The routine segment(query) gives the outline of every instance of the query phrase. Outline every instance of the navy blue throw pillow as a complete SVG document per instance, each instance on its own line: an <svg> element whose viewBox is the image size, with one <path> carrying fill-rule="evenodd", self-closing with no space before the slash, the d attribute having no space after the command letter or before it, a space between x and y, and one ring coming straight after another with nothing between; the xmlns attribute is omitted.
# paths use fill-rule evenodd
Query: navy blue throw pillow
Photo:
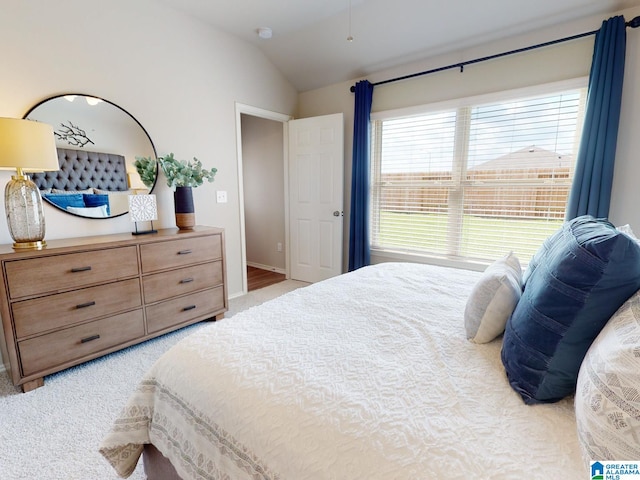
<svg viewBox="0 0 640 480"><path fill-rule="evenodd" d="M83 194L84 206L89 207L98 207L106 205L107 209L107 215L110 215L110 209L109 198L108 194Z"/></svg>
<svg viewBox="0 0 640 480"><path fill-rule="evenodd" d="M554 402L574 393L580 365L590 345L609 319L628 298L640 288L640 247L634 239L620 232L608 221L587 216L581 216L564 224L560 230L547 239L533 259L525 274L523 294L506 326L501 354L509 382L527 404Z"/></svg>
<svg viewBox="0 0 640 480"><path fill-rule="evenodd" d="M55 205L64 210L66 210L68 206L81 208L85 207L85 205L82 194L78 193L79 194L44 194L44 198L45 198Z"/></svg>

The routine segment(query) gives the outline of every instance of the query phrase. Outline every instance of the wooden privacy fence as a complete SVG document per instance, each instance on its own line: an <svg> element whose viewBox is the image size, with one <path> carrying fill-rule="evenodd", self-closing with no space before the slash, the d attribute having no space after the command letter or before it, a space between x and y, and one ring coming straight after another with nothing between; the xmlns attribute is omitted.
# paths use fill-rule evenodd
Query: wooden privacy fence
<svg viewBox="0 0 640 480"><path fill-rule="evenodd" d="M409 213L442 213L448 210L451 196L462 194L464 213L479 216L564 218L566 203L571 184L569 167L551 168L468 170L464 181L458 187L453 180L451 172L385 173L381 174L380 199L380 210Z"/></svg>

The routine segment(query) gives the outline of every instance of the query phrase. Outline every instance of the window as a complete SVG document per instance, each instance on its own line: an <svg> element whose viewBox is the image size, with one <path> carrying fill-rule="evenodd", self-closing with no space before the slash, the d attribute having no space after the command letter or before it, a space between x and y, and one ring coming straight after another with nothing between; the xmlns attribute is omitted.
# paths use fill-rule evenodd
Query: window
<svg viewBox="0 0 640 480"><path fill-rule="evenodd" d="M491 261L513 250L525 265L544 240L561 225L572 180L586 94L585 79L571 85L544 87L544 93L530 89L513 93L508 92L491 98L456 101L454 105L440 105L407 115L379 113L372 115L372 209L371 234L372 250L436 256L465 261Z"/></svg>

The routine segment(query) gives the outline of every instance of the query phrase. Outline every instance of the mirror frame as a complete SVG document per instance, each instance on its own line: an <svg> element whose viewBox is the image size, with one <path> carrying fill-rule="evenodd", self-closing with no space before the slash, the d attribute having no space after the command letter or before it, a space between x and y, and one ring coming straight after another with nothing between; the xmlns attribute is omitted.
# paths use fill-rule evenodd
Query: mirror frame
<svg viewBox="0 0 640 480"><path fill-rule="evenodd" d="M157 161L157 152L154 144L149 134L142 124L129 112L120 106L104 98L98 96L81 93L63 93L45 98L33 106L23 115L23 119L27 119L39 107L48 102L70 96L94 98L112 106L121 111L137 124L148 140L154 157ZM128 210L117 214L106 217L91 217L73 213L57 205L43 197L44 203L49 205L70 215L85 219L96 220L107 220L120 217L129 213ZM158 177L157 171L154 183L149 190L150 195L157 185ZM59 146L56 148L65 148Z"/></svg>

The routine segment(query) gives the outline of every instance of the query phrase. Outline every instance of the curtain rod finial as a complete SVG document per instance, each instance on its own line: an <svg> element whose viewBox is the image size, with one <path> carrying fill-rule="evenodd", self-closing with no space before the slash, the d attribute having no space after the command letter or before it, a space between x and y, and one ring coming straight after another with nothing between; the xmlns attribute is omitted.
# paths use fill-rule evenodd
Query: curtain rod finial
<svg viewBox="0 0 640 480"><path fill-rule="evenodd" d="M640 26L640 16L637 16L625 24L628 26L632 28L636 28Z"/></svg>
<svg viewBox="0 0 640 480"><path fill-rule="evenodd" d="M351 86L350 88L350 92L354 93L355 91L355 86Z"/></svg>

